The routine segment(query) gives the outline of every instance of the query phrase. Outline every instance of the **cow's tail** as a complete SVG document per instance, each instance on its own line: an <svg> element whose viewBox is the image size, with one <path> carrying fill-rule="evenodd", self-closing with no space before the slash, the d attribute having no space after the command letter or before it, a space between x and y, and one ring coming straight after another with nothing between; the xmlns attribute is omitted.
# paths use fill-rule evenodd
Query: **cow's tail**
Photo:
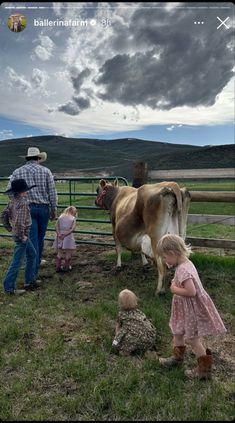
<svg viewBox="0 0 235 423"><path fill-rule="evenodd" d="M191 197L189 192L186 188L182 188L181 190L182 200L183 198L182 205L182 213L179 214L179 233L182 238L185 239L186 233L187 220L188 212L190 204Z"/></svg>
<svg viewBox="0 0 235 423"><path fill-rule="evenodd" d="M169 184L169 188L171 188L174 193L176 197L177 205L177 211L180 213L182 213L182 196L180 188L178 184L174 182L172 182Z"/></svg>
<svg viewBox="0 0 235 423"><path fill-rule="evenodd" d="M175 182L162 182L161 184L163 187L161 191L161 192L163 195L173 191L174 194L176 198L177 207L177 211L180 213L182 213L182 196L181 191L179 185Z"/></svg>

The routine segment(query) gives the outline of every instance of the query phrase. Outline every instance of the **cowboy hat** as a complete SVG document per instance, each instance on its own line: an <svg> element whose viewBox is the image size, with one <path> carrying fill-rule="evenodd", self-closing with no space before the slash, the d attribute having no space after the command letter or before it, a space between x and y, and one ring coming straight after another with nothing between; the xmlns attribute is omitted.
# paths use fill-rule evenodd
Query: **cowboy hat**
<svg viewBox="0 0 235 423"><path fill-rule="evenodd" d="M30 147L29 146L28 151L26 156L19 156L22 157L27 158L34 157L38 157L40 163L46 161L47 157L47 153L45 152L40 152L40 150L36 147Z"/></svg>
<svg viewBox="0 0 235 423"><path fill-rule="evenodd" d="M5 190L5 194L7 194L11 193L16 194L28 191L37 186L35 185L29 187L26 182L25 179L16 179L11 182L11 188L6 191Z"/></svg>

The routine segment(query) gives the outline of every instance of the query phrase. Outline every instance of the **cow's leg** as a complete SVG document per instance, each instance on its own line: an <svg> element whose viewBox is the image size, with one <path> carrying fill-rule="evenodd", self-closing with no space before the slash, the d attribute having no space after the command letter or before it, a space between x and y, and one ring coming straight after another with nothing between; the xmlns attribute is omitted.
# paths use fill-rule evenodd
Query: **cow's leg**
<svg viewBox="0 0 235 423"><path fill-rule="evenodd" d="M158 273L158 284L155 293L156 295L160 294L165 293L164 281L165 273L165 267L160 257L158 256L157 251L157 238L153 237L151 239L151 244L154 260L155 266L157 267Z"/></svg>
<svg viewBox="0 0 235 423"><path fill-rule="evenodd" d="M121 268L122 265L121 260L121 255L122 249L121 245L116 245L116 249L118 257L117 258L117 268Z"/></svg>
<svg viewBox="0 0 235 423"><path fill-rule="evenodd" d="M165 280L165 267L160 257L157 258L158 277L158 283L156 291L156 295L165 293L164 278Z"/></svg>
<svg viewBox="0 0 235 423"><path fill-rule="evenodd" d="M117 263L116 265L117 269L121 269L122 264L121 261L121 256L122 250L123 250L120 242L117 236L116 237L115 225L113 228L113 235L115 243L117 255Z"/></svg>
<svg viewBox="0 0 235 423"><path fill-rule="evenodd" d="M146 258L145 254L141 253L142 262L143 266L149 265L148 264L148 262Z"/></svg>

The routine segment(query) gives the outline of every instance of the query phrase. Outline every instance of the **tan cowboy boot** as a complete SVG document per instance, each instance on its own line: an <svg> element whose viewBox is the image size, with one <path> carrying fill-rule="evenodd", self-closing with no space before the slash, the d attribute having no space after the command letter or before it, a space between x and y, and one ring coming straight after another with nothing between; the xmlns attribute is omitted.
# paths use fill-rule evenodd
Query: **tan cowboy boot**
<svg viewBox="0 0 235 423"><path fill-rule="evenodd" d="M169 368L181 365L183 363L186 346L175 346L173 349L173 356L172 356L168 358L159 358L159 363L163 366Z"/></svg>
<svg viewBox="0 0 235 423"><path fill-rule="evenodd" d="M197 367L191 370L186 370L185 373L186 376L191 379L196 378L201 379L199 380L211 379L212 361L213 363L212 355L211 351L208 349L206 349L206 355L202 356L197 359L198 363Z"/></svg>

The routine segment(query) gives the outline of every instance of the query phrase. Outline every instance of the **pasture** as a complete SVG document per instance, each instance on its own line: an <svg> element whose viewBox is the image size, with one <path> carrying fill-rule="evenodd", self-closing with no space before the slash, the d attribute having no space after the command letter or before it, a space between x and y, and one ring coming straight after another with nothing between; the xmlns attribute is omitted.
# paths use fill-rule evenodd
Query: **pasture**
<svg viewBox="0 0 235 423"><path fill-rule="evenodd" d="M74 259L74 269L68 274L54 274L54 252L47 246L45 256L47 263L41 270L40 275L43 282L42 288L21 297L7 297L0 293L1 312L0 337L1 349L0 372L1 383L0 392L0 419L5 420L69 420L73 421L142 420L158 421L162 420L195 421L230 421L233 417L233 398L232 374L235 370L233 353L234 337L232 330L234 319L233 299L234 295L234 286L232 282L234 271L234 262L231 257L216 257L206 256L198 253L193 256L193 261L197 266L205 287L212 297L227 327L228 333L221 338L207 340L206 344L214 351L214 376L211 382L188 381L185 377L182 369L167 370L160 368L156 358L143 358L135 356L129 358L119 357L112 353L111 346L117 313L117 305L116 301L119 291L127 287L135 291L141 300L139 306L153 322L157 329L157 354L164 356L171 354L171 337L168 323L170 312L171 296L169 292L164 296L154 297L156 282L156 272L153 268L143 271L138 256L125 255L123 272L115 273L115 252L100 247L88 246L80 246ZM6 240L1 247L2 252L0 262L2 274L5 270L10 258L11 248ZM195 362L192 353L188 350L185 367L193 366ZM23 269L18 284L19 288L23 282Z"/></svg>
<svg viewBox="0 0 235 423"><path fill-rule="evenodd" d="M208 382L190 381L185 378L183 369L166 370L160 367L156 357L117 357L111 350L117 312L117 296L121 289L128 288L134 291L140 299L139 307L151 319L157 329L157 355L167 357L171 352L171 335L168 325L172 297L169 291L164 296L154 297L157 273L153 267L143 270L139 256L126 253L123 260L124 264L123 270L117 273L115 269L116 259L115 251L109 248L79 245L73 260L73 270L69 273L55 274L55 253L47 241L44 256L48 263L40 269L41 288L22 297L9 297L0 292L1 313L0 318L0 380L0 420L75 421L139 421L231 421L234 417L234 394L233 377L235 369L234 352L234 297L235 291L233 279L235 268L234 257L221 255L217 256L196 252L192 257L204 285L219 310L228 331L223 337L206 339L206 346L212 349L214 357L213 381ZM11 258L13 243L0 237L0 275L4 274ZM211 237L223 238L226 231L228 239L234 239L234 228L221 225L208 225ZM218 214L234 214L234 205L218 203ZM74 205L94 204L94 197L74 198ZM79 210L79 218L94 218L94 212L89 210ZM189 349L186 358L185 367L195 366L195 360ZM206 211L195 211L201 213L213 214L216 203L205 203ZM92 230L110 230L110 226L106 224L92 224ZM97 219L109 219L103 211L95 211ZM90 228L90 223L78 221L78 229ZM221 190L233 190L234 184L228 181L226 187L221 185ZM23 284L23 269L21 269L17 285L19 289ZM68 196L60 196L60 205L68 205ZM76 191L91 191L90 187L80 184ZM198 226L198 236L202 234L200 225L192 225L192 236L196 236L194 226ZM66 184L57 185L60 192L67 191ZM213 189L209 182L204 184L205 191ZM196 203L191 205L189 213L193 213L191 207L202 205ZM52 229L55 223L49 223ZM219 190L217 183L214 190ZM191 235L189 226L187 234ZM81 239L78 233L75 238ZM54 234L48 233L52 239ZM168 273L169 281L172 274Z"/></svg>

